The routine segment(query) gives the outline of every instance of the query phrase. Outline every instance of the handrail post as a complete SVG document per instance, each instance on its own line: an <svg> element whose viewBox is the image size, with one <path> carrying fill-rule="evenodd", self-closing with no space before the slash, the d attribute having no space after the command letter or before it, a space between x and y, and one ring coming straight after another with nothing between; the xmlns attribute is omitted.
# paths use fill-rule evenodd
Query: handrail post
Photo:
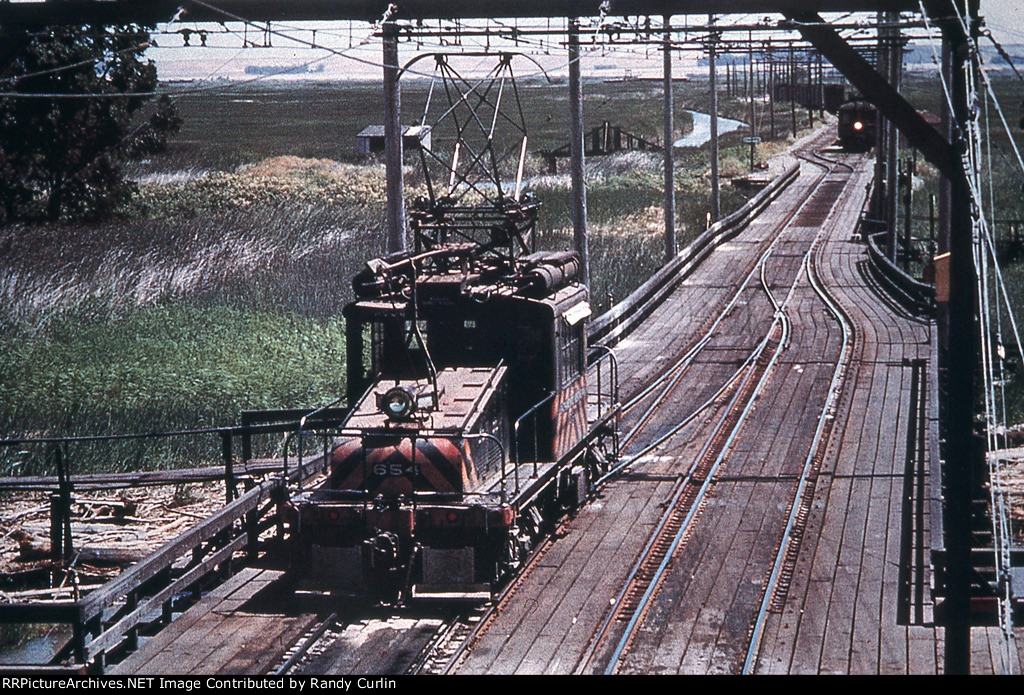
<svg viewBox="0 0 1024 695"><path fill-rule="evenodd" d="M519 444L519 433L521 418L516 420L513 426L513 442L515 449L514 481L515 483L515 493L518 494L519 488L519 480L518 473L520 462L520 458L521 454Z"/></svg>
<svg viewBox="0 0 1024 695"><path fill-rule="evenodd" d="M246 513L245 524L245 531L247 535L246 554L247 558L251 560L257 559L258 555L259 533L259 505L257 505L252 510ZM249 492L256 484L248 478L245 482L246 492ZM280 519L280 505L277 512Z"/></svg>
<svg viewBox="0 0 1024 695"><path fill-rule="evenodd" d="M241 438L242 450L242 457L243 464L248 464L252 457L251 424L251 416L244 411L241 416L242 424Z"/></svg>
<svg viewBox="0 0 1024 695"><path fill-rule="evenodd" d="M221 449L225 470L225 502L230 504L237 496L237 492L235 488L236 483L234 475L233 464L232 435L229 429L220 430L221 442Z"/></svg>
<svg viewBox="0 0 1024 695"><path fill-rule="evenodd" d="M139 631L137 625L128 630L126 636L128 649L135 652L138 648L138 639ZM133 613L138 606L138 590L131 590L126 597L125 608L127 613Z"/></svg>
<svg viewBox="0 0 1024 695"><path fill-rule="evenodd" d="M300 422L297 433L298 439L297 463L298 475L298 487L299 491L303 491L303 481L305 477L303 454L304 444L303 438L304 432L303 430L305 422L305 417Z"/></svg>

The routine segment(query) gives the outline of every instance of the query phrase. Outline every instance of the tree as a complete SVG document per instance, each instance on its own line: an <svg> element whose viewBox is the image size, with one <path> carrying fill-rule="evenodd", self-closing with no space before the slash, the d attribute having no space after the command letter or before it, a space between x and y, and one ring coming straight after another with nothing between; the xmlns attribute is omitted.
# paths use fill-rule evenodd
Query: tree
<svg viewBox="0 0 1024 695"><path fill-rule="evenodd" d="M175 131L181 123L167 97L158 101L155 113L146 122L133 126L140 108L152 99L157 83L156 66L142 55L150 43L147 29L133 25L118 27L57 27L35 34L13 58L0 78L0 219L98 219L108 216L131 195L132 184L124 178L123 162L130 157L164 148L167 133Z"/></svg>

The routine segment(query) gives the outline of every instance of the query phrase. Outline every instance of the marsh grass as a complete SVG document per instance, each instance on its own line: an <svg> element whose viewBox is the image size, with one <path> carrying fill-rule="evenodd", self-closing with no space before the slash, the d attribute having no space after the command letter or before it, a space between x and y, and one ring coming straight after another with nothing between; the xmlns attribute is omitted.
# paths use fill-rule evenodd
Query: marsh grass
<svg viewBox="0 0 1024 695"><path fill-rule="evenodd" d="M344 364L344 332L340 317L319 320L288 312L270 312L219 305L205 306L175 302L130 310L114 319L57 318L35 336L6 336L0 339L0 351L5 355L0 372L0 422L5 432L47 436L191 429L232 423L242 408L300 407L332 400L341 389ZM103 469L118 471L177 467L218 460L218 440L209 434L163 440L75 444L69 457L79 470L89 470L95 461L104 461ZM18 454L20 449L0 449L0 475L41 473L45 465L45 448Z"/></svg>

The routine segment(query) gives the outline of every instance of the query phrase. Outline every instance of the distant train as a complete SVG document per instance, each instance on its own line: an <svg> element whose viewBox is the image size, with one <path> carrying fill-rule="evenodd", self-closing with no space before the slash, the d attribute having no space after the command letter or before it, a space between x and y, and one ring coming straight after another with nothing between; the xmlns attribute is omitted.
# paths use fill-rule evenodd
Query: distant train
<svg viewBox="0 0 1024 695"><path fill-rule="evenodd" d="M841 147L847 152L866 152L876 145L876 124L877 112L875 107L870 102L859 100L854 100L845 103L839 107L837 132Z"/></svg>

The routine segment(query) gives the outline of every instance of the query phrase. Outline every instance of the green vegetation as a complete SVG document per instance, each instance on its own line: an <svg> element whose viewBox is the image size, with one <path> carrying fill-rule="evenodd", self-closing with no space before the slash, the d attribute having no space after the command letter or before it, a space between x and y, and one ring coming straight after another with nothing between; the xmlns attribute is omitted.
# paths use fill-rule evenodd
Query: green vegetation
<svg viewBox="0 0 1024 695"><path fill-rule="evenodd" d="M161 99L148 122L134 125L135 115L149 99L157 84L156 66L142 55L150 44L148 30L132 25L104 27L54 27L34 34L22 44L11 40L14 50L5 56L4 79L21 94L97 95L93 98L0 98L0 219L55 220L103 219L131 195L132 185L124 178L122 164L125 159L162 150L168 134L180 124L169 99Z"/></svg>
<svg viewBox="0 0 1024 695"><path fill-rule="evenodd" d="M39 435L113 433L201 427L230 423L243 408L300 407L332 400L341 389L344 364L344 333L341 318L318 320L292 313L246 310L225 306L203 307L171 302L147 308L127 310L124 315L107 320L58 317L36 336L0 336L0 352L6 356L0 367L0 416L4 432L23 431L29 426ZM101 453L107 470L179 467L216 459L218 442L209 434L166 441L78 445L70 458L73 463L94 461ZM42 450L19 454L0 452L0 471L16 465L21 474L43 473Z"/></svg>

